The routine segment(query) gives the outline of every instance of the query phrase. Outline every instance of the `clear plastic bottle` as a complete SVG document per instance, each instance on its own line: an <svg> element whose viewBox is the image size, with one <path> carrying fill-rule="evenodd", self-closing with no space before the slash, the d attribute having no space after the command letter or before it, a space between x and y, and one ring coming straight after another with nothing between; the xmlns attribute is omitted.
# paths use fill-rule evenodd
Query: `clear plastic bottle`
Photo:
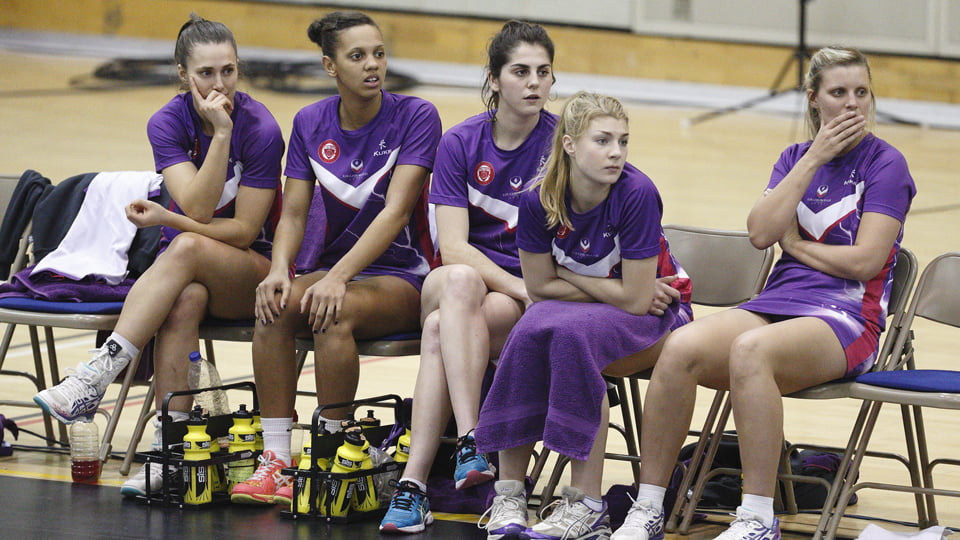
<svg viewBox="0 0 960 540"><path fill-rule="evenodd" d="M71 474L74 482L97 483L101 472L101 463L99 458L100 440L97 424L89 419L81 418L70 425L69 433L71 456Z"/></svg>
<svg viewBox="0 0 960 540"><path fill-rule="evenodd" d="M213 387L223 385L215 366L201 356L197 350L189 355L190 363L188 374L188 384L191 390ZM204 412L212 416L230 415L232 412L229 406L228 400L225 390L210 390L194 395L194 403L201 406Z"/></svg>

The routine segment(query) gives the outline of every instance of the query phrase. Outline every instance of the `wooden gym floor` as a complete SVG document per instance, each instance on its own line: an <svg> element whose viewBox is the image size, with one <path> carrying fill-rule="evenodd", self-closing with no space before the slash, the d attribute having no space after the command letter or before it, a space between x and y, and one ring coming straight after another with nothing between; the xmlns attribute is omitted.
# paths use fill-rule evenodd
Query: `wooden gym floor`
<svg viewBox="0 0 960 540"><path fill-rule="evenodd" d="M90 73L103 59L0 50L0 126L0 172L13 175L32 167L55 181L86 171L152 169L153 163L144 128L147 118L176 92L172 86L86 91L70 88L70 78ZM649 174L661 191L665 206L664 222L742 230L749 208L765 186L771 167L782 149L802 136L802 123L796 117L745 111L686 128L680 124L702 110L628 103L631 119L630 161ZM12 457L0 459L0 511L6 531L12 522L27 537L130 537L200 536L225 527L237 537L277 536L370 537L376 534L371 527L341 529L284 522L266 511L190 512L123 505L116 487L126 479L118 473L119 459L107 462L99 487L70 486L68 460L61 455L21 448ZM956 188L960 132L881 124L875 132L905 153L919 190L906 226L904 244L916 252L922 266L942 252L960 249L955 233L960 229L960 193ZM786 439L833 445L843 444L859 404L845 401L809 404L786 400ZM411 396L417 369L417 357L363 358L359 397L390 393ZM482 109L478 88L419 86L408 91L436 103L445 129ZM910 496L866 491L851 512L901 521L916 521ZM918 356L924 367L951 368L956 339L919 324ZM960 415L930 412L927 416L933 455L952 455L960 444ZM217 361L225 380L253 380L249 344L217 343ZM295 112L317 97L246 88L271 109L287 135ZM85 359L93 343L92 334L56 331L61 370ZM134 388L114 440L114 452L124 451L146 388ZM427 537L475 537L474 516L442 516L445 522ZM3 369L33 371L26 333L19 329ZM889 409L874 442L877 448L900 449L897 415ZM22 378L2 377L0 398L29 400L34 391ZM31 431L43 431L35 409L2 408L1 412ZM864 477L902 481L906 473L887 464L866 464ZM960 526L960 508L955 499L940 499L941 524ZM631 483L628 466L608 464L604 485ZM784 528L803 536L817 516L783 517ZM960 472L944 469L937 478L942 487L960 487ZM693 539L711 537L723 529L715 522L697 526ZM300 418L309 417L316 404L309 398L298 399ZM856 536L866 522L846 519L843 534ZM693 425L700 421L712 394L703 391ZM313 388L312 362L301 379L301 388ZM40 440L23 433L19 444L40 447ZM111 518L111 532L102 528L97 516ZM623 445L611 435L610 450L622 450ZM459 519L468 523L460 528L445 521ZM548 107L558 112L559 100Z"/></svg>

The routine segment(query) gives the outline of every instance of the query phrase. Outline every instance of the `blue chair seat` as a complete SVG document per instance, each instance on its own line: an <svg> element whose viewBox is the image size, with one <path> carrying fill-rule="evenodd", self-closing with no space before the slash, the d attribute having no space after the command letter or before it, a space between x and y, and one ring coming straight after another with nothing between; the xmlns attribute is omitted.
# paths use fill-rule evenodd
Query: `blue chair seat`
<svg viewBox="0 0 960 540"><path fill-rule="evenodd" d="M880 387L923 392L960 393L960 372L945 370L922 370L914 369L908 370L869 372L857 377L856 382Z"/></svg>

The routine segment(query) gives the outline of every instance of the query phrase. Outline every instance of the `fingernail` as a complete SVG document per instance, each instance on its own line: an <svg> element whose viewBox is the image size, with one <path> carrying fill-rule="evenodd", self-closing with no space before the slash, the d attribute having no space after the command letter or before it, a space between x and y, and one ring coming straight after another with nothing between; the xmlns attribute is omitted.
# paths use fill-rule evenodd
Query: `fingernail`
<svg viewBox="0 0 960 540"><path fill-rule="evenodd" d="M322 333L325 333L326 331L325 327L323 330L322 328L320 332Z"/></svg>

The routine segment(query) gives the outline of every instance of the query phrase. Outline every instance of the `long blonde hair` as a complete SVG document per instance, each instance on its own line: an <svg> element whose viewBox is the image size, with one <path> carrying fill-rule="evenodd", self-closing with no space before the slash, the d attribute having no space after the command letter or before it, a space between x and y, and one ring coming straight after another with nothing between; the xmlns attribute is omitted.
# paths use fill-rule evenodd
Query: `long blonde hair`
<svg viewBox="0 0 960 540"><path fill-rule="evenodd" d="M808 93L807 104L806 125L808 134L811 139L815 138L821 127L821 119L819 110L814 107L809 95L816 95L821 86L823 71L836 66L862 66L866 69L871 97L871 109L868 116L868 130L875 122L875 111L876 105L872 77L868 61L865 55L856 49L834 46L822 48L812 56L804 83L804 90Z"/></svg>
<svg viewBox="0 0 960 540"><path fill-rule="evenodd" d="M621 103L615 98L595 93L580 91L570 98L565 104L560 114L553 137L551 153L538 178L532 185L530 190L540 186L539 199L546 213L546 225L548 229L561 225L573 230L567 211L565 202L569 188L571 171L570 157L563 148L563 138L568 135L575 140L581 137L586 131L591 121L598 117L611 117L628 123L628 117Z"/></svg>

